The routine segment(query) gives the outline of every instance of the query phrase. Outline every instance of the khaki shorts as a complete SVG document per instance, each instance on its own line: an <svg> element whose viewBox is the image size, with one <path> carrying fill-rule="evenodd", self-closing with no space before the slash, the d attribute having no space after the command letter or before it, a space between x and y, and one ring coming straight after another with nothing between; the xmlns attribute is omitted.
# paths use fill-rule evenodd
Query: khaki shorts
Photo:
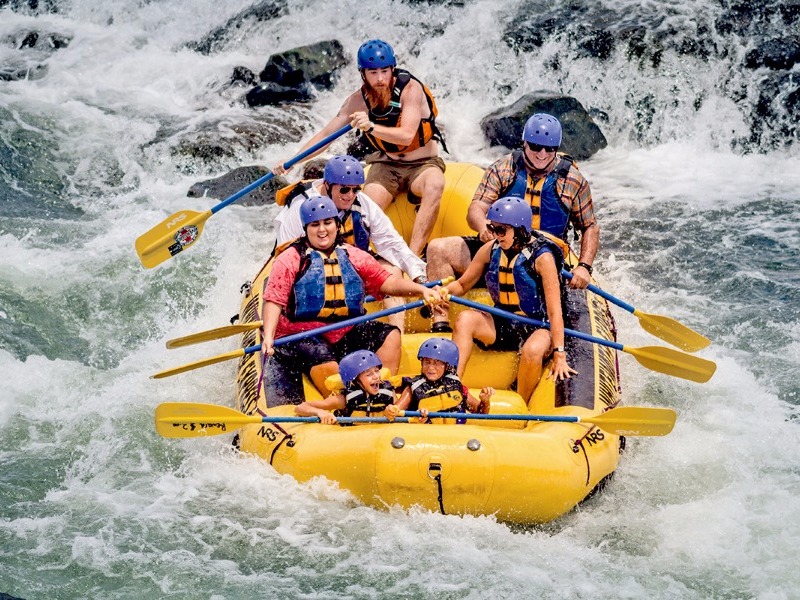
<svg viewBox="0 0 800 600"><path fill-rule="evenodd" d="M384 187L393 197L402 192L410 192L410 186L423 171L429 168L438 168L444 173L446 168L443 160L439 156L411 161L396 161L381 153L374 153L366 157L366 162L370 167L367 174L365 184L376 183ZM408 199L413 202L413 197Z"/></svg>

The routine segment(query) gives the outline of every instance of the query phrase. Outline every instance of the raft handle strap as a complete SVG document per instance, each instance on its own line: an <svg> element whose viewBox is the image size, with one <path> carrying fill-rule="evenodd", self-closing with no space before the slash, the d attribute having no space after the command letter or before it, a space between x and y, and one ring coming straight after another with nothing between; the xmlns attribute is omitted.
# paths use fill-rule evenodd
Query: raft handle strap
<svg viewBox="0 0 800 600"><path fill-rule="evenodd" d="M446 514L443 504L442 470L442 467L440 463L430 463L428 469L428 475L434 479L437 485L438 496L437 498L441 514L445 515ZM437 472L435 476L432 475L433 472Z"/></svg>

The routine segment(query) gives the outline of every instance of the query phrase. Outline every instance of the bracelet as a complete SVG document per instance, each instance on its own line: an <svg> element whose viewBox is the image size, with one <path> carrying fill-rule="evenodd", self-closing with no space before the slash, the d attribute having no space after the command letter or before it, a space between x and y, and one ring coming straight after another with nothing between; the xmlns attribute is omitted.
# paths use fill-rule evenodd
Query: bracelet
<svg viewBox="0 0 800 600"><path fill-rule="evenodd" d="M370 123L370 128L363 133L370 134L374 130L375 126L375 124L374 123Z"/></svg>
<svg viewBox="0 0 800 600"><path fill-rule="evenodd" d="M565 353L565 347L563 346L558 346L560 347L555 347L552 352L556 352Z"/></svg>
<svg viewBox="0 0 800 600"><path fill-rule="evenodd" d="M577 267L584 267L590 275L591 275L593 271L593 267L590 265L584 262L578 262Z"/></svg>

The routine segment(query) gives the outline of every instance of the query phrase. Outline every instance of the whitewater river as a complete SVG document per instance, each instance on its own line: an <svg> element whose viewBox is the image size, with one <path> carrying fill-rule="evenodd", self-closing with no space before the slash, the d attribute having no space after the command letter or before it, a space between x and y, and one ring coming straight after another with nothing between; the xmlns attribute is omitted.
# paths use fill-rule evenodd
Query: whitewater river
<svg viewBox="0 0 800 600"><path fill-rule="evenodd" d="M659 68L643 68L616 54L604 62L569 55L565 42L551 41L531 53L515 54L502 40L502 31L523 2L486 0L432 4L389 1L288 2L284 16L247 28L218 51L206 56L185 47L250 5L246 2L51 0L35 11L0 2L0 65L23 56L13 40L30 29L69 35L70 45L41 57L48 70L27 80L0 81L0 592L21 598L730 598L797 599L800 581L797 559L800 542L800 152L775 132L769 144L745 146L756 76L720 58L700 61L666 51ZM403 62L436 92L453 159L487 165L504 151L488 147L477 123L488 113L537 88L562 90L607 116L600 124L610 146L579 165L592 185L603 237L596 272L602 286L646 312L669 315L711 337L713 345L699 354L719 364L711 382L701 385L657 374L621 354L623 395L628 405L673 407L679 415L675 430L664 438L631 438L612 486L547 527L513 528L489 518L460 518L423 512L367 509L325 480L299 485L257 459L232 452L229 436L166 441L153 430L153 410L164 401L190 401L232 405L235 360L164 380L148 379L155 371L236 348L235 338L167 352L164 340L226 324L239 307L239 285L254 275L272 246L274 209L233 205L212 217L195 247L152 270L141 268L133 240L175 211L209 209L215 201L185 197L191 184L245 164L272 165L296 152L300 142L329 118L359 79L354 66L344 70L336 88L303 107L259 109L265 114L284 114L296 133L210 166L171 151L181 135L209 122L245 120L255 112L218 91L238 64L258 73L271 53L321 40L339 39L349 57L371 36L392 42ZM647 4L674 28L693 27L720 3L704 0L698 3L656 2ZM628 314L615 309L621 342L633 346L659 344ZM639 119L644 94L653 112L647 127ZM605 2L616 9L639 3Z"/></svg>

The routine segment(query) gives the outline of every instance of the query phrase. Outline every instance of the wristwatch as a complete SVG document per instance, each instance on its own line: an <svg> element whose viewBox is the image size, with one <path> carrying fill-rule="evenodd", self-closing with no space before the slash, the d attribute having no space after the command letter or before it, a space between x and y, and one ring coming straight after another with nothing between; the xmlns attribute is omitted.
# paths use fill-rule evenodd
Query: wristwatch
<svg viewBox="0 0 800 600"><path fill-rule="evenodd" d="M593 271L593 267L590 265L584 262L578 262L577 266L580 267L584 267L590 275L591 275Z"/></svg>

